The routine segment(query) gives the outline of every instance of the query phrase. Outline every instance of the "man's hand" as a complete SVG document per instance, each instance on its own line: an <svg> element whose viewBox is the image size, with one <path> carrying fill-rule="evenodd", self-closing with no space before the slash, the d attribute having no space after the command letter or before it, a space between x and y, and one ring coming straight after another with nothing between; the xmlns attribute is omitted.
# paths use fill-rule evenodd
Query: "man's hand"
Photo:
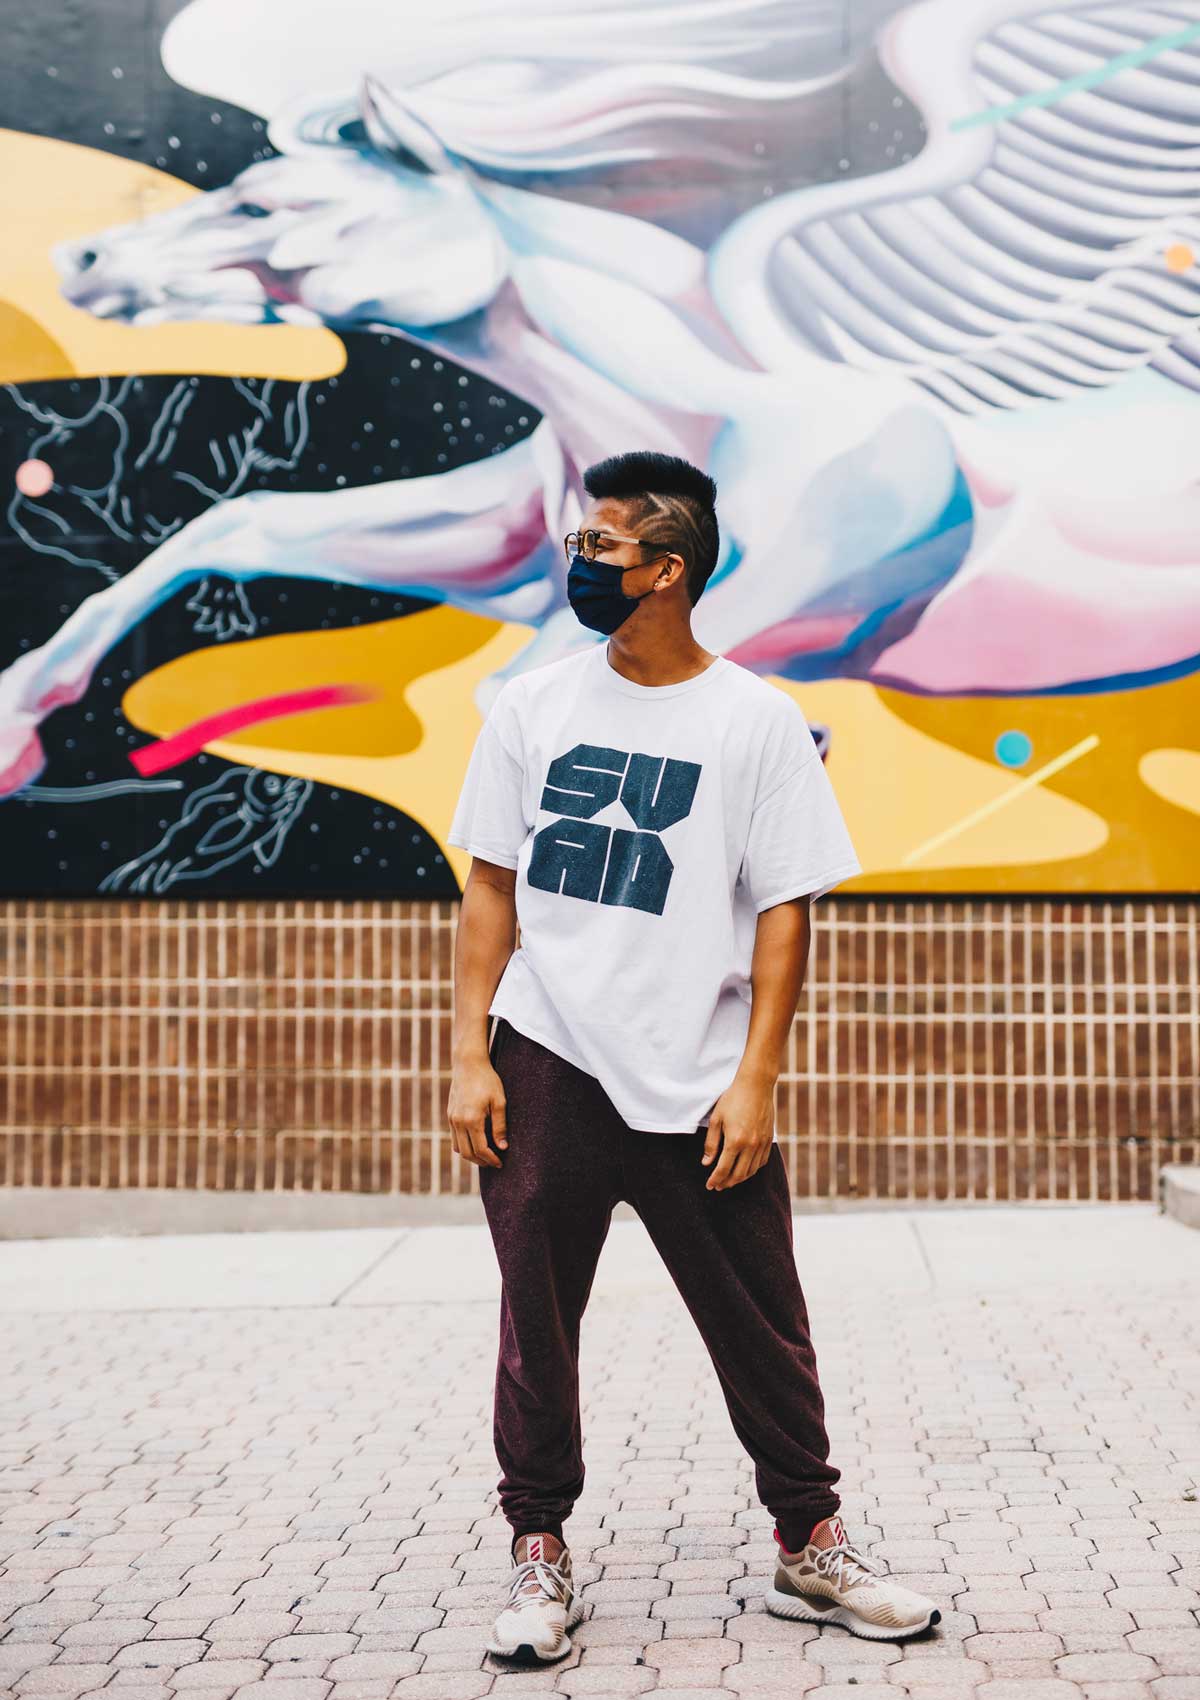
<svg viewBox="0 0 1200 1700"><path fill-rule="evenodd" d="M722 1190L740 1183L756 1172L770 1157L774 1131L774 1100L775 1082L773 1077L748 1077L739 1074L717 1101L711 1113L702 1160L705 1165L712 1162L721 1146L720 1157L706 1183L706 1190Z"/></svg>
<svg viewBox="0 0 1200 1700"><path fill-rule="evenodd" d="M456 1063L452 1074L447 1112L452 1134L452 1148L467 1161L480 1165L501 1167L501 1160L487 1143L486 1119L490 1113L493 1142L502 1150L507 1149L506 1126L506 1097L502 1081L490 1062L485 1058Z"/></svg>

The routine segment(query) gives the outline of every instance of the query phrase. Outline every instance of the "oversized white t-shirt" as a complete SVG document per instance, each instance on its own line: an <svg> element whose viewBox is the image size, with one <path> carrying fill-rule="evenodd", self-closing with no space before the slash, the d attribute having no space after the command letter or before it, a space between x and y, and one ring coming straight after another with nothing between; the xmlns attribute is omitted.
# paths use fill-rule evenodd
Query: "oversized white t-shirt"
<svg viewBox="0 0 1200 1700"><path fill-rule="evenodd" d="M499 981L488 1011L598 1079L620 1116L635 1131L689 1133L702 1126L739 1067L748 1033L756 914L772 905L807 892L815 898L862 870L811 731L794 698L725 656L684 682L646 687L614 669L604 640L587 651L520 673L503 684L478 735L447 839L473 855L516 870L515 902L521 938Z"/></svg>

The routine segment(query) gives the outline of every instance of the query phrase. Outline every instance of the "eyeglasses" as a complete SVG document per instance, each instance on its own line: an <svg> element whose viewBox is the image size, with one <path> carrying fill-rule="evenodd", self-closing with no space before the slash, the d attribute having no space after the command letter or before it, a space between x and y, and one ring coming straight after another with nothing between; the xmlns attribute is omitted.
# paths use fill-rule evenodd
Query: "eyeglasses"
<svg viewBox="0 0 1200 1700"><path fill-rule="evenodd" d="M575 554L582 554L585 559L593 560L602 540L605 544L618 543L629 543L641 546L663 546L656 540L638 539L596 529L587 529L581 532L573 531L564 537L564 546L568 563ZM635 565L653 564L648 560ZM634 568L625 568L621 570L634 570Z"/></svg>

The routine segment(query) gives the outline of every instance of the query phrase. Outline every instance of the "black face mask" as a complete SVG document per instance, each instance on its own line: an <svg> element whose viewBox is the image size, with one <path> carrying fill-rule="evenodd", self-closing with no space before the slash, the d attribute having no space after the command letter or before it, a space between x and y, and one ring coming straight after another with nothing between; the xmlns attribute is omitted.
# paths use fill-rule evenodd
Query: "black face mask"
<svg viewBox="0 0 1200 1700"><path fill-rule="evenodd" d="M649 561L624 568L614 563L590 559L577 552L570 561L567 584L568 600L583 625L609 635L618 628L646 596L653 594L653 588L639 596L627 596L621 587L624 573L653 563Z"/></svg>

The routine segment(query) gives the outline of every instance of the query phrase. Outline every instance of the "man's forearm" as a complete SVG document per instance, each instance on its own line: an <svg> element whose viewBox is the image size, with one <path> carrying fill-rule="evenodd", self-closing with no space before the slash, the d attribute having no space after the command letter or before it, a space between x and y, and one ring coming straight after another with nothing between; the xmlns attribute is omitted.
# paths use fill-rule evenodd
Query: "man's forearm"
<svg viewBox="0 0 1200 1700"><path fill-rule="evenodd" d="M497 986L516 943L516 902L512 890L474 877L467 882L461 904L456 937L454 975L454 1023L453 1056L456 1063L487 1055L488 1010Z"/></svg>
<svg viewBox="0 0 1200 1700"><path fill-rule="evenodd" d="M789 900L763 911L758 918L751 971L752 1000L748 1035L738 1073L742 1077L773 1083L782 1072L788 1040L806 973L811 938L809 898Z"/></svg>

